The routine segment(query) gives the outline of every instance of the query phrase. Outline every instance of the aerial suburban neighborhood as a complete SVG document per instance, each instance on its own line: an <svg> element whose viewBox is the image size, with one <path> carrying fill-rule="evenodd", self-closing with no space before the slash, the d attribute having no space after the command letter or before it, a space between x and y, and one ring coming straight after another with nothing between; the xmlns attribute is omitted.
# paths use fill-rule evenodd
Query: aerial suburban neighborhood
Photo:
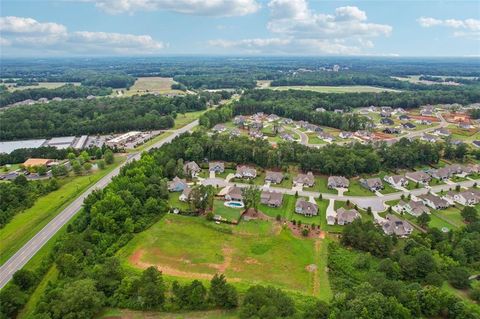
<svg viewBox="0 0 480 319"><path fill-rule="evenodd" d="M245 319L480 319L480 59L478 2L467 0L372 1L294 0L150 0L34 1L2 1L0 19L0 318L33 319L126 319L138 318Z"/></svg>

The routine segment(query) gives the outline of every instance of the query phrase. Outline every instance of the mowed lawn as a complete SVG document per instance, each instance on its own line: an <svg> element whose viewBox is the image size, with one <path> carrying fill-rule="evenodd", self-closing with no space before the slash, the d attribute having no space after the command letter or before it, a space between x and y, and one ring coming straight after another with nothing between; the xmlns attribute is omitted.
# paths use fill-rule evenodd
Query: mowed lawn
<svg viewBox="0 0 480 319"><path fill-rule="evenodd" d="M216 273L224 272L230 282L243 286L253 284L268 284L292 291L310 295L314 294L314 285L316 293L329 296L330 289L325 271L326 255L323 247L326 243L319 240L317 244L314 239L296 238L288 229L284 229L278 224L265 221L257 221L241 222L238 226L224 225L217 225L202 218L169 214L147 230L139 234L126 245L118 254L129 266L137 268L156 266L167 276L192 279L208 279ZM319 269L314 272L308 272L306 266L316 264Z"/></svg>
<svg viewBox="0 0 480 319"><path fill-rule="evenodd" d="M4 228L0 229L0 264L4 263L19 249L69 204L89 187L94 184L117 166L111 165L104 170L98 171L90 175L75 177L69 177L60 180L62 186L57 190L39 198L33 206L23 212L16 215ZM117 163L121 160L116 158Z"/></svg>
<svg viewBox="0 0 480 319"><path fill-rule="evenodd" d="M262 204L259 205L259 210L265 214L271 217L276 218L278 214L283 220L293 221L292 220L300 221L304 224L310 224L321 225L322 219L325 215L328 204L328 200L322 200L316 199L319 211L319 216L308 217L295 213L295 204L297 200L296 196L290 195L284 195L283 200L283 205L277 208ZM308 201L308 197L304 199Z"/></svg>
<svg viewBox="0 0 480 319"><path fill-rule="evenodd" d="M225 206L225 201L219 200L214 200L213 207L213 213L220 216L228 221L233 222L238 222L242 213L245 209L243 208L233 208Z"/></svg>
<svg viewBox="0 0 480 319"><path fill-rule="evenodd" d="M379 87L369 86L362 86L358 85L356 86L289 86L269 87L269 89L278 90L303 90L319 92L326 93L358 93L371 92L375 93L388 91L391 92L400 92L397 90Z"/></svg>

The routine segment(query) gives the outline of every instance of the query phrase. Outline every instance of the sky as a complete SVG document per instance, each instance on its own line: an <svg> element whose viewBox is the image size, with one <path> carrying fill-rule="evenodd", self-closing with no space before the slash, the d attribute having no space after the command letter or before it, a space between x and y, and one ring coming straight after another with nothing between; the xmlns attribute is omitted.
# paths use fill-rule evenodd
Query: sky
<svg viewBox="0 0 480 319"><path fill-rule="evenodd" d="M320 0L82 0L78 1L72 0L1 0L0 5L0 56L5 57L49 57L96 56L228 55L283 56L449 56L480 57L480 0L441 1L393 0L334 1Z"/></svg>

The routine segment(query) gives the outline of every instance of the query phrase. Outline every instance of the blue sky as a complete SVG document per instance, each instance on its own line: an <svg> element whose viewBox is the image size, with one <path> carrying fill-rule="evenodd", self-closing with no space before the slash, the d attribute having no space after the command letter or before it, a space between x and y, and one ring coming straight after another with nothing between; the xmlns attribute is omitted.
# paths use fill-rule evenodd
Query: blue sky
<svg viewBox="0 0 480 319"><path fill-rule="evenodd" d="M5 57L30 56L104 56L206 54L231 55L304 55L321 56L336 55L415 56L480 56L480 1L377 1L239 0L129 0L37 1L1 0L0 35L1 55Z"/></svg>

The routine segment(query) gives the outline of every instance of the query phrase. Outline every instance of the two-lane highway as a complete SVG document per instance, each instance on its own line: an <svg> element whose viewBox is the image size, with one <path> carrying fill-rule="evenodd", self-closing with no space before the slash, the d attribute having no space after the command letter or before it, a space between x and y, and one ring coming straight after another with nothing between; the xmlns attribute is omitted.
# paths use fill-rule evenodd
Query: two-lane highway
<svg viewBox="0 0 480 319"><path fill-rule="evenodd" d="M0 289L6 285L12 277L14 273L22 268L54 235L59 230L81 209L85 198L96 189L101 189L105 187L111 182L112 178L118 175L122 166L134 160L138 160L141 156L141 152L130 154L125 162L104 177L83 193L53 219L21 248L7 261L0 268ZM175 138L181 134L191 130L198 125L198 119L175 131L170 135L145 149L147 150L158 147L170 142Z"/></svg>

